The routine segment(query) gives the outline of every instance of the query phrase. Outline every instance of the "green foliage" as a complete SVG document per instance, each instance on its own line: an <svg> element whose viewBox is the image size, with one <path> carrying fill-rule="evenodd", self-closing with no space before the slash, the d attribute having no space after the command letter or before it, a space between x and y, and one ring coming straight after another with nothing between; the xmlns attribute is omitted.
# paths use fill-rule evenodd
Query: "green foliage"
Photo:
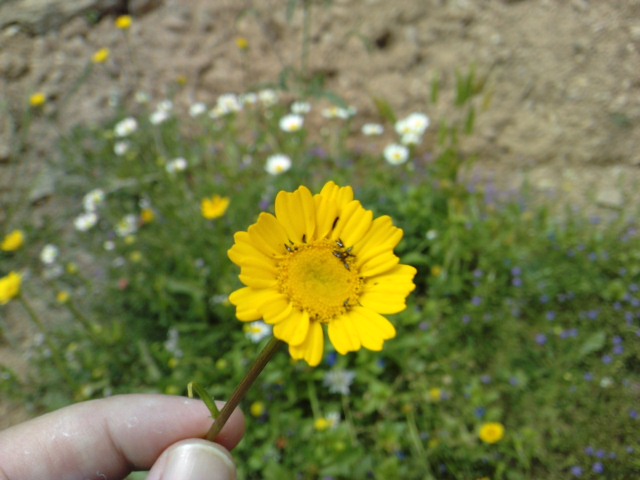
<svg viewBox="0 0 640 480"><path fill-rule="evenodd" d="M313 104L301 131L283 132L278 121L290 112L288 100L268 101L268 91L224 100L234 108L215 107L212 115L189 116L181 107L164 106L168 118L157 122L158 106L121 107L107 126L77 128L60 143L63 161L53 167L64 174L58 188L69 209L47 220L45 230L28 223L2 226L6 232L17 225L29 232L30 243L22 251L2 255L1 274L18 269L33 273L24 286L24 298L37 296L66 320L63 325L50 325L47 334L58 346L77 386L66 384L45 346L34 351L34 368L23 385L9 368L0 368L0 392L19 395L45 409L77 400L138 391L186 394L187 384L206 386L200 395L227 399L261 348L244 331L226 297L240 286L237 270L226 257L236 231L246 230L261 210L271 210L276 193L304 184L316 191L329 179L353 186L365 207L390 216L405 232L398 254L419 270L408 310L391 318L399 333L381 352L361 351L343 358L328 350L324 364L313 370L281 353L270 363L243 404L249 420L245 439L235 452L242 478L404 478L475 479L570 478L580 466L586 479L600 461L608 478L630 478L640 474L637 400L640 366L640 242L635 226L622 217L597 225L577 213L560 220L521 193L501 196L490 187L463 180L471 161L460 151L461 134L472 134L484 82L473 72L458 75L455 86L434 81L430 97L437 100L447 88L455 91L451 117L435 119L418 144L410 145L408 162L393 166L383 160L382 146L397 141L394 129L398 115L384 99L374 99L387 133L380 139L359 134L360 119L346 108L335 107L322 116L320 100ZM209 221L201 213L201 201L216 194L231 199L223 216ZM483 444L477 435L482 423L492 421L505 425L506 437L495 445ZM265 163L272 154L289 155L293 168L276 175L265 172ZM61 254L46 266L36 260L44 244L56 244ZM332 375L346 374L351 385L341 393L330 387ZM77 218L94 208L96 226L78 229ZM105 199L87 209L86 194L98 188ZM123 135L119 129L126 118L136 118L137 128ZM256 401L267 408L256 417L248 414ZM59 291L69 292L69 299L55 298Z"/></svg>

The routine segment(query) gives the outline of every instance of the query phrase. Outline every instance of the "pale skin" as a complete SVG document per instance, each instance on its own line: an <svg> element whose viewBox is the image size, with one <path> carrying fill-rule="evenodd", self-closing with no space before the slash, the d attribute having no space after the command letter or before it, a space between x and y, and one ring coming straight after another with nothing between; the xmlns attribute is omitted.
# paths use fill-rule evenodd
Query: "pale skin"
<svg viewBox="0 0 640 480"><path fill-rule="evenodd" d="M121 479L133 471L150 469L149 480L164 479L164 471L173 452L184 446L215 450L224 461L232 465L232 459L228 451L235 447L244 433L244 416L235 410L214 443L202 440L213 422L210 413L201 401L187 398L158 395L122 395L103 399L79 403L42 416L0 432L0 480L52 480Z"/></svg>

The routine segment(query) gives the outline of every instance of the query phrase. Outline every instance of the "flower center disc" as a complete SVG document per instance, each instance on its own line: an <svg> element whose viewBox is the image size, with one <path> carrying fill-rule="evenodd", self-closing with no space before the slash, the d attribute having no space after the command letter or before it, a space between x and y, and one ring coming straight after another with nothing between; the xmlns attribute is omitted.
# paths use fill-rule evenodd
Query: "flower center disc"
<svg viewBox="0 0 640 480"><path fill-rule="evenodd" d="M335 242L324 240L312 244L300 246L291 250L279 264L279 283L280 291L288 296L294 306L309 313L310 319L324 323L347 312L352 306L357 305L362 281L357 272L354 263L354 256L343 249L337 247Z"/></svg>

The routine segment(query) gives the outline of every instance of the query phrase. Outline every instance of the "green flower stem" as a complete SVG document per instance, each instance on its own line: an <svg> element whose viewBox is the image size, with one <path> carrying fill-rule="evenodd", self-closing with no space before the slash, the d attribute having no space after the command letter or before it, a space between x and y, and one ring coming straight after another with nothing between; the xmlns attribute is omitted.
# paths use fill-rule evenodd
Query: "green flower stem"
<svg viewBox="0 0 640 480"><path fill-rule="evenodd" d="M51 352L52 359L59 372L64 378L66 382L72 390L77 391L78 387L76 383L68 370L56 345L51 340L49 337L46 329L36 312L23 295L19 295L19 300L33 322L43 335L45 343Z"/></svg>
<svg viewBox="0 0 640 480"><path fill-rule="evenodd" d="M269 342L260 353L258 357L249 370L228 401L221 410L219 415L209 430L205 438L210 441L214 441L235 409L251 387L266 365L271 359L277 351L283 342L273 336Z"/></svg>
<svg viewBox="0 0 640 480"><path fill-rule="evenodd" d="M68 309L74 318L79 322L89 335L93 341L99 341L100 339L96 334L96 325L91 323L78 309L72 302L73 301L69 300L65 303Z"/></svg>

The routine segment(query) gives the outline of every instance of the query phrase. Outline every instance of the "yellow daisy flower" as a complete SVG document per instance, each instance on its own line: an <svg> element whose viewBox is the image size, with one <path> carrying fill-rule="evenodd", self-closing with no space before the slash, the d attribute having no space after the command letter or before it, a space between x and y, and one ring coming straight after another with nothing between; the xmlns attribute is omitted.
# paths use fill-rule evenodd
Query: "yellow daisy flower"
<svg viewBox="0 0 640 480"><path fill-rule="evenodd" d="M7 252L11 252L19 250L24 244L24 233L20 230L14 230L5 236L3 240L0 244L0 250Z"/></svg>
<svg viewBox="0 0 640 480"><path fill-rule="evenodd" d="M203 199L201 203L201 210L202 214L205 219L210 220L216 219L222 217L226 212L230 203L230 199L227 197L222 197L218 195L211 196L213 197Z"/></svg>
<svg viewBox="0 0 640 480"><path fill-rule="evenodd" d="M7 276L0 278L0 305L4 305L8 303L19 295L21 287L22 278L20 274L14 272L10 272Z"/></svg>
<svg viewBox="0 0 640 480"><path fill-rule="evenodd" d="M405 299L414 288L415 268L401 264L392 251L402 238L403 231L393 226L391 218L386 215L373 220L373 212L365 209L354 197L352 187L340 187L329 181L319 194L313 195L304 185L292 193L280 191L275 202L275 215L262 213L255 224L234 236L235 243L228 253L231 260L241 268L240 280L246 287L233 292L228 300L237 307L237 319L247 322L263 319L268 324L274 325L273 336L289 344L290 355L295 359L303 359L313 367L320 363L324 349L323 325L327 326L329 339L340 355L363 348L380 352L385 341L396 335L395 327L382 315L398 313L406 308Z"/></svg>
<svg viewBox="0 0 640 480"><path fill-rule="evenodd" d="M480 429L479 434L480 439L485 443L489 444L493 444L497 443L503 439L505 432L505 428L501 423L497 422L489 422L483 424Z"/></svg>
<svg viewBox="0 0 640 480"><path fill-rule="evenodd" d="M29 102L32 107L37 108L42 106L46 103L47 99L46 95L42 92L36 92L30 96Z"/></svg>
<svg viewBox="0 0 640 480"><path fill-rule="evenodd" d="M92 58L92 62L96 64L100 64L105 63L108 59L110 55L110 50L107 48L102 48L95 53Z"/></svg>
<svg viewBox="0 0 640 480"><path fill-rule="evenodd" d="M131 27L132 23L132 17L128 15L122 15L116 18L115 24L116 28L120 29L121 30L127 30Z"/></svg>

